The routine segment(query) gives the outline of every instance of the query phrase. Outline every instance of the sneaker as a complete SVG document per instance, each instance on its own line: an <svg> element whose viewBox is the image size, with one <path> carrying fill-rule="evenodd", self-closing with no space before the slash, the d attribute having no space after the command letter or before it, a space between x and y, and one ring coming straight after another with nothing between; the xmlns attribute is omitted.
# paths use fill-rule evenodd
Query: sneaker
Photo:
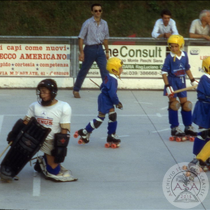
<svg viewBox="0 0 210 210"><path fill-rule="evenodd" d="M74 98L81 98L79 92L77 91L73 91Z"/></svg>

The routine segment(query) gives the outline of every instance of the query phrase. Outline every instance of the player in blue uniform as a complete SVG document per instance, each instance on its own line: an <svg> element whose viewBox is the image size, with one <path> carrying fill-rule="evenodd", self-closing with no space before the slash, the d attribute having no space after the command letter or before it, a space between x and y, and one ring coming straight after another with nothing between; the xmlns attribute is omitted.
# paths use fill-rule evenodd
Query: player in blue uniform
<svg viewBox="0 0 210 210"><path fill-rule="evenodd" d="M88 143L89 141L89 137L93 130L97 128L101 125L105 118L106 113L107 114L109 115L108 128L108 133L107 142L109 143L114 142L112 143L118 144L120 143L120 139L118 139L116 135L115 135L117 127L117 114L115 111L114 104L117 108L122 109L122 105L118 98L117 94L117 90L118 84L117 77L119 77L123 70L122 67L123 63L122 62L119 58L113 57L114 58L110 58L107 62L107 66L106 67L109 73L106 76L103 82L100 87L101 91L100 95L98 97L98 116L87 124L87 126L83 129L78 130L78 136L79 134L82 138L83 143Z"/></svg>
<svg viewBox="0 0 210 210"><path fill-rule="evenodd" d="M163 80L165 84L164 91L164 95L169 97L169 106L168 110L169 118L169 122L171 125L171 135L177 137L184 137L185 135L196 136L196 132L194 132L192 125L192 112L191 114L192 107L192 103L187 100L187 92L185 91L175 94L173 92L179 89L185 88L186 86L185 76L187 75L191 81L192 86L199 83L194 79L190 70L190 66L188 61L188 57L186 52L181 50L184 46L184 38L179 35L171 35L168 39L167 43L171 52L167 56L165 60L164 64L162 68L162 74ZM185 131L183 132L179 127L178 114L178 110L181 106L182 109L181 112L183 123L185 126ZM178 96L179 102L177 99ZM184 140L184 138L181 139Z"/></svg>
<svg viewBox="0 0 210 210"><path fill-rule="evenodd" d="M193 152L196 156L196 158L191 161L189 165L190 168L194 164L201 166L204 170L208 170L207 169L206 163L207 164L209 165L210 161L209 156L210 158L210 104L210 57L206 57L202 62L202 67L205 73L201 78L199 82L199 84L197 88L197 97L198 101L196 102L195 107L193 113L193 122L197 125L199 126L199 131L198 135L195 139L194 143Z"/></svg>

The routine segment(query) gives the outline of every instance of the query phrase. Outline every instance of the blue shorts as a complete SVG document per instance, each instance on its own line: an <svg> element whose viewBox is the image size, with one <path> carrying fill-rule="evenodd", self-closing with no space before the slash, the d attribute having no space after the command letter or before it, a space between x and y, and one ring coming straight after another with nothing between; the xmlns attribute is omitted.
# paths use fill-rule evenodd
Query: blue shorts
<svg viewBox="0 0 210 210"><path fill-rule="evenodd" d="M110 113L109 112L109 110L112 108L114 108L114 106L109 96L105 96L107 95L101 93L98 97L98 111L104 114Z"/></svg>
<svg viewBox="0 0 210 210"><path fill-rule="evenodd" d="M199 126L207 129L210 128L210 104L209 102L197 101L195 105L195 107L193 113L192 119L195 124Z"/></svg>

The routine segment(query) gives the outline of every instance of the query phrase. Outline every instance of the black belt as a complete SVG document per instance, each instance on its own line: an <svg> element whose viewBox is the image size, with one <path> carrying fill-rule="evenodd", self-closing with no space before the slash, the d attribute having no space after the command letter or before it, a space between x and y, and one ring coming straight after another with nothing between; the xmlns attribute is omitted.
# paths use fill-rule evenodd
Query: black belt
<svg viewBox="0 0 210 210"><path fill-rule="evenodd" d="M90 45L85 45L88 46L98 46L102 45L101 42L100 44Z"/></svg>

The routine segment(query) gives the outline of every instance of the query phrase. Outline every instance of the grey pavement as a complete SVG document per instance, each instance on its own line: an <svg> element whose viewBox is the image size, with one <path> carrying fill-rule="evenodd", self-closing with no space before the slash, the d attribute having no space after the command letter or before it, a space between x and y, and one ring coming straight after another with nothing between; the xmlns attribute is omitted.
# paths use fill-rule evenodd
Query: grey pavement
<svg viewBox="0 0 210 210"><path fill-rule="evenodd" d="M59 90L56 98L67 102L72 106L71 138L68 148L68 154L63 165L72 171L73 176L78 178L77 182L58 183L47 180L40 174L34 171L29 162L18 175L19 180L11 183L0 183L0 209L95 209L165 209L169 210L178 208L171 204L164 195L162 188L162 184L165 173L175 164L182 162L189 162L193 159L192 150L193 143L189 141L185 142L173 142L169 141L170 131L167 111L168 105L168 101L167 97L163 97L162 91L131 90L119 90L118 93L119 98L123 105L123 110L117 110L118 118L118 124L117 133L122 142L120 148L114 149L103 147L106 142L108 117L107 116L102 125L91 134L90 143L85 145L79 145L73 135L75 131L86 126L88 122L97 116L97 102L98 90L83 90L80 92L82 99L73 99L72 90ZM13 89L0 89L0 130L1 134L0 143L0 154L7 146L6 138L8 133L16 121L24 116L29 105L36 100L35 90ZM210 192L203 203L193 209L210 209ZM196 99L196 91L188 91L188 97L195 105ZM180 127L184 129L180 114ZM206 172L209 179L210 177L210 172ZM4 154L0 161L2 161Z"/></svg>

